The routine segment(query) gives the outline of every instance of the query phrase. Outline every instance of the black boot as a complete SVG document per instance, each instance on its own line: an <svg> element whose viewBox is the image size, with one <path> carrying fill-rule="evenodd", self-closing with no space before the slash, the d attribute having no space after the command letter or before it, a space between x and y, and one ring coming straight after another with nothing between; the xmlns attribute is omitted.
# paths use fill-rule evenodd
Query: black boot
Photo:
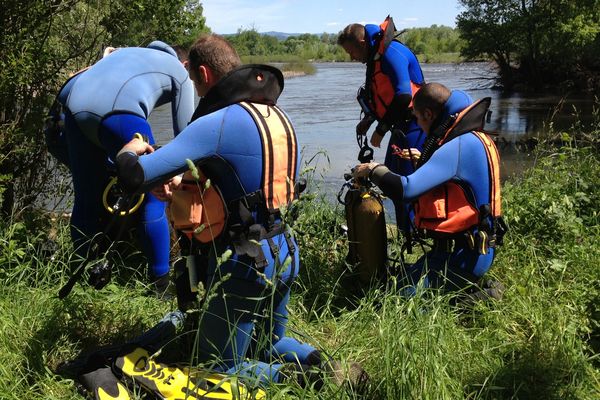
<svg viewBox="0 0 600 400"><path fill-rule="evenodd" d="M157 298L163 300L167 301L173 299L174 295L173 291L174 291L173 285L170 278L170 276L168 273L156 279L152 284L152 288L153 292Z"/></svg>

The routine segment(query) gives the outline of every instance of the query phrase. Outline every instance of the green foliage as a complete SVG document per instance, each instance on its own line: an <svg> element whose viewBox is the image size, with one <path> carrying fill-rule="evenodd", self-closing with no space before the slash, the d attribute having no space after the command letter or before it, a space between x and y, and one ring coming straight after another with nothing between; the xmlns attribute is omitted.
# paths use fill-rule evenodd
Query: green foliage
<svg viewBox="0 0 600 400"><path fill-rule="evenodd" d="M400 40L413 50L414 53L419 55L426 54L458 53L462 50L463 42L457 29L444 26L433 25L428 28L416 28L408 29L400 36Z"/></svg>
<svg viewBox="0 0 600 400"><path fill-rule="evenodd" d="M186 46L190 45L200 33L209 31L205 24L205 19L202 15L203 8L200 2L188 0L137 0L135 1L115 2L114 6L110 8L109 13L103 18L102 23L112 35L110 43L114 46L143 46L154 40L161 40L167 43Z"/></svg>
<svg viewBox="0 0 600 400"><path fill-rule="evenodd" d="M348 271L344 261L347 249L346 239L338 228L344 220L342 210L319 197L315 181L309 181L309 191L299 203L299 218L293 227L301 249L302 273L290 304L290 334L317 346L336 359L360 362L371 376L368 398L481 399L537 398L552 399L594 399L600 394L600 362L600 270L596 264L600 258L600 156L591 148L570 146L559 149L541 146L536 167L504 187L504 213L511 229L497 255L492 274L507 287L502 301L480 303L470 306L451 306L450 296L422 290L419 296L407 300L399 295L395 281L388 290L372 288L364 297L347 302L341 284ZM99 345L123 341L138 334L174 306L145 296L145 286L135 281L113 283L99 293L82 284L62 303L55 296L68 271L68 231L65 224L53 225L57 233L50 233L51 226L33 222L5 224L2 228L0 247L0 341L0 399L39 398L65 399L78 398L72 381L56 376L53 371L60 363ZM271 398L342 399L359 397L357 393L328 382L321 391L280 384L269 388ZM38 243L50 235L60 243L58 254L45 254Z"/></svg>
<svg viewBox="0 0 600 400"><path fill-rule="evenodd" d="M600 87L600 63L597 56L600 47L600 3L596 0L523 1L513 0L460 0L461 5L466 9L457 17L457 25L466 43L462 53L468 58L476 58L482 55L492 58L498 65L501 82L508 88L517 83L523 83L536 88L559 83L591 89Z"/></svg>
<svg viewBox="0 0 600 400"><path fill-rule="evenodd" d="M263 57L269 62L289 61L291 56L294 60L312 61L314 60L323 61L343 61L348 60L347 56L342 48L336 44L337 36L325 33L321 35L309 34L303 34L296 36L291 36L282 41L272 36L260 34L255 28L244 30L240 29L236 34L227 36L227 40L232 44L240 56L245 58L258 56Z"/></svg>
<svg viewBox="0 0 600 400"><path fill-rule="evenodd" d="M350 61L349 57L341 46L337 45L337 34L324 33L320 35L312 34L304 34L288 37L281 41L272 36L260 34L255 28L245 30L240 29L236 34L227 37L244 61L279 62L287 62L291 60L314 61ZM415 28L406 30L399 39L406 43L416 54L423 55L422 59L428 62L457 62L461 60L458 54L461 50L463 43L457 30L449 27L433 25L428 28Z"/></svg>
<svg viewBox="0 0 600 400"><path fill-rule="evenodd" d="M296 61L298 62L293 62L285 63L281 66L281 70L285 72L289 71L290 72L294 72L306 74L308 75L316 73L316 68L313 64L305 62L300 62Z"/></svg>
<svg viewBox="0 0 600 400"><path fill-rule="evenodd" d="M1 210L5 217L33 203L40 194L49 191L56 168L47 157L42 131L47 112L60 86L71 73L95 62L105 46L145 45L155 39L161 39L168 42L186 44L191 42L199 32L206 30L201 5L196 2L183 0L171 1L152 0L122 1L55 0L51 1L29 0L24 2L11 0L3 2L0 18L0 46L3 52L0 62L0 197Z"/></svg>

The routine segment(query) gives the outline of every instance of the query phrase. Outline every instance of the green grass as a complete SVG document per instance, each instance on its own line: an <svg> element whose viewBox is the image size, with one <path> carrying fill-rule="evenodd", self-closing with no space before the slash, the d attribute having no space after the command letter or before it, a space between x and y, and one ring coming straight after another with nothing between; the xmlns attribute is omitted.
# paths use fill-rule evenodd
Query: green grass
<svg viewBox="0 0 600 400"><path fill-rule="evenodd" d="M419 297L404 299L393 290L370 289L363 298L343 285L350 280L344 262L347 244L338 227L343 220L343 208L316 196L315 182L310 183L311 192L300 203L300 216L294 227L300 244L303 268L290 305L290 334L317 346L336 359L360 362L372 377L367 399L594 399L600 396L600 160L597 149L569 146L558 149L543 146L536 152L536 166L504 187L504 214L511 227L490 274L507 287L503 300L460 307L450 305L450 295L423 291ZM56 367L86 349L131 338L160 319L173 305L145 296L146 288L136 274L124 274L100 292L80 284L64 302L55 295L68 276L68 231L64 222L52 226L39 217L19 222L3 222L0 248L0 399L80 399L72 381L53 374ZM357 394L328 383L321 392L280 385L269 389L270 398L358 398ZM46 237L56 235L60 251L52 255L43 251Z"/></svg>

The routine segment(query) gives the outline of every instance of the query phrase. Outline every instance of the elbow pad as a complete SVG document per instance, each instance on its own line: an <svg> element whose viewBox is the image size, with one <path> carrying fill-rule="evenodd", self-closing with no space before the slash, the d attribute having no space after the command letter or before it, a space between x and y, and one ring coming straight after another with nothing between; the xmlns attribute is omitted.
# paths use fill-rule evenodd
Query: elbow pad
<svg viewBox="0 0 600 400"><path fill-rule="evenodd" d="M393 125L398 123L402 121L406 118L408 109L412 99L412 96L409 94L396 94L394 97L382 119L382 121L389 125Z"/></svg>
<svg viewBox="0 0 600 400"><path fill-rule="evenodd" d="M117 155L116 160L116 164L119 184L126 193L131 194L138 192L144 181L144 173L142 168L138 161L139 157L135 154L130 152L124 152Z"/></svg>

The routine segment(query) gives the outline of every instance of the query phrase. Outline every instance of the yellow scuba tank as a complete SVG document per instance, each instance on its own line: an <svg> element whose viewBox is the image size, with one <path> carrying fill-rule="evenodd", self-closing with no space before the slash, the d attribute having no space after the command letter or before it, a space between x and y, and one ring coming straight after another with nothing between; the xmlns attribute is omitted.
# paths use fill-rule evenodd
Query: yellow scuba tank
<svg viewBox="0 0 600 400"><path fill-rule="evenodd" d="M381 196L373 190L364 182L345 183L348 188L343 201L346 216L349 251L346 259L348 263L355 266L355 271L362 284L367 284L375 280L385 279L387 255L387 237L384 208Z"/></svg>

